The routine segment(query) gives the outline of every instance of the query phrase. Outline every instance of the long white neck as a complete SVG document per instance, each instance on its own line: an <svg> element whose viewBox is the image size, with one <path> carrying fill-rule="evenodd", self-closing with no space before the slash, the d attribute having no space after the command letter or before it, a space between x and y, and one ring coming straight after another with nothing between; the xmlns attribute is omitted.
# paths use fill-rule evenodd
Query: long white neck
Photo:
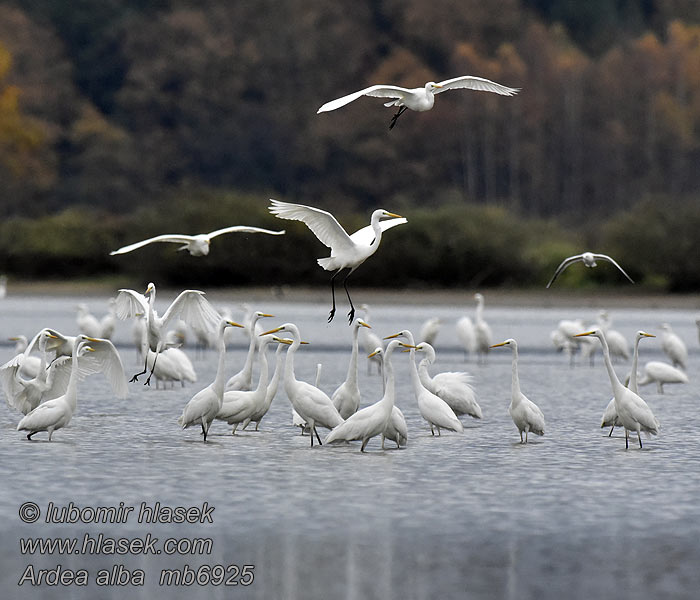
<svg viewBox="0 0 700 600"><path fill-rule="evenodd" d="M268 362L266 354L267 344L262 342L259 348L260 371L258 385L256 391L260 392L264 389L267 389L268 383Z"/></svg>
<svg viewBox="0 0 700 600"><path fill-rule="evenodd" d="M374 234L374 239L370 245L371 253L374 253L379 246L381 241L382 233L381 227L379 223L382 215L380 211L375 211L372 215L371 220L371 224Z"/></svg>
<svg viewBox="0 0 700 600"><path fill-rule="evenodd" d="M282 366L282 361L284 357L282 350L287 347L285 344L279 343L275 355L276 358L275 363L275 367L273 375L268 385L267 397L271 400L274 396L278 388L280 377L283 369Z"/></svg>
<svg viewBox="0 0 700 600"><path fill-rule="evenodd" d="M300 338L298 330L293 330L289 332L292 333L293 342L289 347L287 351L287 355L285 363L284 380L285 388L289 396L289 389L296 381L294 370L294 360L296 352L300 346Z"/></svg>
<svg viewBox="0 0 700 600"><path fill-rule="evenodd" d="M512 393L512 402L514 405L519 403L521 399L521 390L519 381L518 362L519 357L518 352L517 346L512 346L512 387L511 385Z"/></svg>
<svg viewBox="0 0 700 600"><path fill-rule="evenodd" d="M353 339L351 356L346 379L347 382L352 385L356 385L358 381L358 359L359 345L358 338L360 325L356 322L353 329Z"/></svg>
<svg viewBox="0 0 700 600"><path fill-rule="evenodd" d="M393 352L393 347L388 347L384 355L382 364L385 380L385 385L384 394L380 402L384 405L390 417L395 401L395 379L391 356Z"/></svg>
<svg viewBox="0 0 700 600"><path fill-rule="evenodd" d="M415 351L412 347L410 350L410 369L411 379L414 389L416 396L417 397L423 387L418 372L415 361Z"/></svg>
<svg viewBox="0 0 700 600"><path fill-rule="evenodd" d="M475 320L478 324L479 323L483 321L483 307L484 303L483 298L479 297L476 300L477 304L475 314Z"/></svg>
<svg viewBox="0 0 700 600"><path fill-rule="evenodd" d="M635 340L633 355L631 375L630 373L629 389L636 394L638 393L638 385L637 370L638 366L639 346L641 339L639 336Z"/></svg>
<svg viewBox="0 0 700 600"><path fill-rule="evenodd" d="M225 326L220 328L218 339L218 363L215 380L212 386L214 391L222 403L223 401L223 397L225 381L225 360L226 346L224 338Z"/></svg>
<svg viewBox="0 0 700 600"><path fill-rule="evenodd" d="M624 390L624 386L621 383L614 370L610 355L608 344L603 333L599 338L602 346L605 365L610 379L614 394L616 398Z"/></svg>
<svg viewBox="0 0 700 600"><path fill-rule="evenodd" d="M255 326L258 319L256 314L251 321L250 326L250 340L249 347L245 362L241 372L246 374L249 379L252 372L253 363L257 342L255 331Z"/></svg>

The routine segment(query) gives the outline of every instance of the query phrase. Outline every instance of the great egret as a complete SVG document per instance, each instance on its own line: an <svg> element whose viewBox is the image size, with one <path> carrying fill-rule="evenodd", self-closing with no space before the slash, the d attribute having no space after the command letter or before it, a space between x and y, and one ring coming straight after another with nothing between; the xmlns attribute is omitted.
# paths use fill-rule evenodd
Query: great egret
<svg viewBox="0 0 700 600"><path fill-rule="evenodd" d="M146 315L146 323L148 347L155 353L154 364L165 344L165 336L168 328L180 318L191 326L205 329L215 330L221 318L205 297L204 292L196 290L186 290L180 293L167 309L161 318L154 309L156 294L156 289L154 283L149 283L144 295L130 289L120 289L116 299L116 314L121 319ZM137 381L139 376L148 372L148 366L144 357L144 369L132 377L131 381ZM144 385L150 385L151 371Z"/></svg>
<svg viewBox="0 0 700 600"><path fill-rule="evenodd" d="M475 319L475 328L476 350L478 355L483 362L491 346L492 336L490 327L483 317L484 301L484 295L477 293L473 296L476 302Z"/></svg>
<svg viewBox="0 0 700 600"><path fill-rule="evenodd" d="M657 387L657 391L660 395L664 393L663 388L663 384L685 383L689 383L689 378L685 372L667 363L660 361L650 361L645 364L642 378L639 382L639 385L646 385L652 383L656 383Z"/></svg>
<svg viewBox="0 0 700 600"><path fill-rule="evenodd" d="M354 321L352 337L352 345L351 354L346 379L334 392L331 397L332 402L343 419L346 419L357 411L359 407L361 399L361 395L358 383L358 357L359 347L358 338L360 327L371 328L366 322L359 318Z"/></svg>
<svg viewBox="0 0 700 600"><path fill-rule="evenodd" d="M442 372L431 377L428 371L428 366L434 363L436 356L434 348L426 342L422 342L416 346L416 352L425 353L425 357L420 362L418 369L421 382L426 389L435 394L447 403L457 416L466 414L477 419L482 419L482 411L476 399L476 395L471 385L472 377L464 372Z"/></svg>
<svg viewBox="0 0 700 600"><path fill-rule="evenodd" d="M233 426L232 434L235 434L238 425L248 421L261 410L266 401L269 379L269 367L266 353L268 344L275 338L266 337L261 338L258 346L259 372L258 386L253 390L239 390L225 391L222 405L216 416L217 419L222 420Z"/></svg>
<svg viewBox="0 0 700 600"><path fill-rule="evenodd" d="M178 419L178 424L184 429L200 423L205 443L211 423L221 408L223 401L225 375L224 370L226 346L224 340L224 333L227 327L244 327L238 323L228 320L221 320L218 330L218 364L215 379L211 384L194 395L184 408L182 414Z"/></svg>
<svg viewBox="0 0 700 600"><path fill-rule="evenodd" d="M48 374L46 366L46 342L48 338L48 330L41 330L38 344L40 355L37 359L39 364L36 375L28 379L22 379L21 374L26 358L23 353L18 354L9 361L0 367L0 383L5 394L7 404L26 415L39 405L45 392L49 389Z"/></svg>
<svg viewBox="0 0 700 600"><path fill-rule="evenodd" d="M385 389L382 398L377 402L358 411L351 415L332 430L325 439L326 443L358 440L362 441L360 451L364 452L369 439L385 432L390 422L395 400L395 385L393 368L391 362L391 355L396 348L404 344L397 340L391 340L384 352Z"/></svg>
<svg viewBox="0 0 700 600"><path fill-rule="evenodd" d="M584 253L566 258L557 268L554 274L546 286L548 289L555 280L568 266L577 262L583 262L586 267L592 268L597 266L597 260L604 260L612 263L631 283L635 283L614 259L607 255L588 252L584 252Z"/></svg>
<svg viewBox="0 0 700 600"><path fill-rule="evenodd" d="M41 362L40 357L30 355L28 351L29 344L25 335L19 335L8 338L9 341L15 341L15 346L14 350L16 355L22 355L22 363L20 366L20 375L32 379L38 376Z"/></svg>
<svg viewBox="0 0 700 600"><path fill-rule="evenodd" d="M674 333L671 327L667 322L661 325L662 333L661 337L662 343L662 349L667 355L671 361L674 367L679 367L684 370L686 369L688 354L686 345L680 337Z"/></svg>
<svg viewBox="0 0 700 600"><path fill-rule="evenodd" d="M422 112L432 109L434 102L434 95L452 89L466 89L491 92L507 96L513 96L519 92L520 88L510 88L484 78L473 76L461 76L436 83L428 82L422 87L410 89L392 85L374 85L326 103L319 108L317 113L333 111L363 96L390 98L395 99L383 104L387 107L395 106L399 108L392 118L389 129L393 128L400 115L407 109Z"/></svg>
<svg viewBox="0 0 700 600"><path fill-rule="evenodd" d="M576 337L590 336L597 337L601 343L605 363L613 390L615 401L615 406L619 420L625 430L626 449L629 447L629 431L637 431L640 448L642 448L641 431L656 435L659 429L659 423L651 410L644 400L636 393L622 385L615 372L612 363L608 346L604 333L601 329L597 328L587 332L576 334Z"/></svg>
<svg viewBox="0 0 700 600"><path fill-rule="evenodd" d="M408 431L405 418L401 410L394 404L390 419L382 435L382 449L385 449L385 440L388 439L395 442L398 448L406 445L408 437ZM383 360L384 356L384 350L381 344L370 354L378 356ZM386 391L386 385L383 381L383 391Z"/></svg>
<svg viewBox="0 0 700 600"><path fill-rule="evenodd" d="M512 349L512 365L511 402L509 407L509 411L514 423L519 430L521 443L523 443L523 431L525 434L524 444L528 442L528 434L530 431L538 435L543 436L545 432L545 421L543 413L537 405L526 397L521 391L519 380L518 365L518 348L517 343L512 337L502 342L491 346L492 348L508 346Z"/></svg>
<svg viewBox="0 0 700 600"><path fill-rule="evenodd" d="M370 225L349 236L331 213L308 206L283 202L271 199L270 212L282 219L303 221L322 243L331 249L331 257L317 259L318 264L327 271L334 271L331 281L332 295L332 308L329 315L328 322L332 321L336 310L334 286L336 276L344 269L350 269L342 282L352 310L348 313L349 325L353 323L355 310L347 286L347 279L358 267L378 249L384 231L397 225L407 222L405 218L378 208L372 213ZM383 217L392 217L390 221L379 221Z"/></svg>
<svg viewBox="0 0 700 600"><path fill-rule="evenodd" d="M329 397L322 391L316 387L306 382L297 380L294 371L294 362L295 354L301 343L299 330L294 323L286 323L261 335L275 334L282 331L290 332L293 342L288 348L285 364L284 381L285 390L290 401L296 411L309 427L312 447L314 433L320 445L321 441L316 428L316 424L332 429L344 421Z"/></svg>
<svg viewBox="0 0 700 600"><path fill-rule="evenodd" d="M421 381L415 361L415 354L417 347L414 343L412 333L408 330L403 330L395 334L388 336L384 339L392 339L398 337L403 337L408 341L406 345L410 350L410 367L411 379L420 414L430 425L432 435L436 427L439 435L442 427L459 433L463 433L463 426L449 405L437 395L425 388Z"/></svg>
<svg viewBox="0 0 700 600"><path fill-rule="evenodd" d="M657 337L654 335L642 331L638 331L635 335L632 364L631 373L627 387L635 393L638 393L638 378L637 373L639 350L639 342L645 337ZM615 398L613 396L605 410L601 422L601 429L607 426L611 427L608 438L611 436L615 426L621 426L615 407Z"/></svg>
<svg viewBox="0 0 700 600"><path fill-rule="evenodd" d="M76 323L80 332L85 335L92 337L101 337L102 329L99 321L89 310L88 306L84 303L77 304L77 310Z"/></svg>
<svg viewBox="0 0 700 600"><path fill-rule="evenodd" d="M127 253L152 243L159 242L166 242L182 244L178 250L186 250L193 256L205 256L209 254L211 240L220 235L230 233L263 233L273 235L283 235L285 231L273 231L256 227L242 226L232 226L213 231L209 233L193 235L177 234L166 234L160 235L138 242L123 247L111 252L110 255L117 255Z"/></svg>
<svg viewBox="0 0 700 600"><path fill-rule="evenodd" d="M66 393L58 397L40 404L21 419L17 426L17 431L28 431L27 439L31 440L32 436L39 432L48 431L48 440L51 441L53 432L68 425L77 407L78 363L78 357L84 353L92 350L87 341L77 340L72 351L71 370L68 387Z"/></svg>

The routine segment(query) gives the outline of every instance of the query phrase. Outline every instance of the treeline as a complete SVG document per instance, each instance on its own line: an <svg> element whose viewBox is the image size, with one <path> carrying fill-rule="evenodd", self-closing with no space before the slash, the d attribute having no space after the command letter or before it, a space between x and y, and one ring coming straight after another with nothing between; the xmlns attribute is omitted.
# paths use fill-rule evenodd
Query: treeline
<svg viewBox="0 0 700 600"><path fill-rule="evenodd" d="M146 256L130 267L103 257L105 248L172 229L188 233L244 222L248 216L268 219L258 199L272 196L319 206L361 222L374 206L412 215L410 232L420 231L455 264L457 278L439 269L415 269L404 278L450 285L452 281L520 284L541 278L561 254L526 240L518 224L542 228L557 240L581 240L558 232L613 217L610 225L584 235L624 253L630 233L613 227L643 210L658 217L648 230L678 244L672 222L700 202L700 4L692 0L557 2L553 0L371 0L351 4L321 0L197 0L0 0L0 207L4 270L43 276L50 265L75 274L127 271L155 259ZM460 90L441 95L430 113L407 113L390 133L387 126L392 112L377 99L364 98L334 113L315 114L323 102L378 81L410 86L463 74L484 76L523 90L514 98ZM525 246L498 267L485 265L507 252L481 240L444 242L434 218L448 213L485 222L449 223L462 234L487 230L492 218ZM699 259L692 243L680 259L658 271L654 256L635 268L640 276L659 277L673 289L692 288L697 280L682 263ZM197 271L222 281L228 277L255 278L211 257ZM164 251L151 267L174 281L181 276L178 259ZM224 240L234 257L250 244L272 253L279 239ZM73 227L91 232L75 246L67 247ZM407 229L394 236L412 256ZM322 279L312 262L303 277ZM87 260L75 247L96 248ZM644 251L637 248L628 254L635 264ZM300 236L299 245L316 243ZM490 232L505 244L503 233Z"/></svg>
<svg viewBox="0 0 700 600"><path fill-rule="evenodd" d="M109 277L118 285L144 285L149 280L177 287L328 285L329 276L315 261L329 252L301 223L279 220L268 213L266 199L198 190L183 194L123 216L77 207L42 218L13 217L0 222L0 271L28 279L59 279L69 277ZM543 287L563 258L589 248L615 256L639 286L655 290L684 291L700 289L700 236L700 203L680 202L670 205L648 200L600 225L589 221L568 229L552 220L521 218L502 207L449 203L434 209L416 208L404 213L410 222L388 231L376 255L353 276L356 285L397 289L428 287ZM126 255L108 256L112 249L164 232L209 231L233 221L288 232L283 236L232 234L215 238L208 257L193 257L173 244L153 244ZM556 287L630 286L615 268L605 263L598 268L571 267L557 280ZM351 232L367 224L369 215L341 211L337 218Z"/></svg>

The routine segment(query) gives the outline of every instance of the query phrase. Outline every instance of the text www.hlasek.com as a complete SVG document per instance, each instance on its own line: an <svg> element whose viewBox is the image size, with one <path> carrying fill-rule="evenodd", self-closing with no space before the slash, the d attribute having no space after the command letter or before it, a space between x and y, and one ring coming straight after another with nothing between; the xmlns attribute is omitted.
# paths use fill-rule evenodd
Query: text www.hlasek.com
<svg viewBox="0 0 700 600"><path fill-rule="evenodd" d="M163 540L148 533L142 537L113 537L100 533L87 533L74 537L21 537L19 541L21 555L96 556L160 555L179 556L212 555L214 539L203 537L170 537ZM84 586L93 581L99 586L144 585L146 577L142 569L129 569L126 565L116 564L92 574L82 568L69 568L59 564L53 568L39 569L30 564L26 566L18 581L18 585L45 586ZM193 566L186 564L179 568L161 569L158 582L160 586L224 585L229 586L250 586L254 580L254 565L205 565ZM25 523L37 523L42 512L46 523L126 523L133 509L120 503L118 507L78 507L72 503L58 510L51 502L44 512L34 503L27 502L20 507L20 519ZM154 507L142 502L138 516L138 523L170 523L174 522L213 523L214 508L205 503L201 507L166 507L156 503Z"/></svg>

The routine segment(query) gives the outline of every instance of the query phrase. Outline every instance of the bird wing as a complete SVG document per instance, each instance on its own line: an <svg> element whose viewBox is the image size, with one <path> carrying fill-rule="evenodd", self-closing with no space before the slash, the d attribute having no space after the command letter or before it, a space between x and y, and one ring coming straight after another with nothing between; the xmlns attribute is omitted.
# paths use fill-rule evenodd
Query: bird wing
<svg viewBox="0 0 700 600"><path fill-rule="evenodd" d="M435 94L443 92L452 89L469 89L479 91L485 91L507 96L513 96L519 92L521 88L510 88L487 79L474 76L462 76L450 79L438 83L437 87L434 91Z"/></svg>
<svg viewBox="0 0 700 600"><path fill-rule="evenodd" d="M605 260L611 263L618 268L627 279L632 283L635 283L631 278L614 259L609 256L602 254L593 254L594 258L598 260Z"/></svg>
<svg viewBox="0 0 700 600"><path fill-rule="evenodd" d="M24 358L24 354L20 353L14 357L9 361L0 367L0 384L6 397L7 405L19 409L16 399L24 389L18 374Z"/></svg>
<svg viewBox="0 0 700 600"><path fill-rule="evenodd" d="M272 235L281 235L285 233L285 230L275 231L249 226L231 226L226 228L218 229L207 234L207 238L211 239L220 235L224 234L237 232L242 233L264 233Z"/></svg>
<svg viewBox="0 0 700 600"><path fill-rule="evenodd" d="M142 247L151 243L159 242L186 243L192 242L195 237L183 234L163 234L128 245L111 252L110 255L115 255L127 253Z"/></svg>
<svg viewBox="0 0 700 600"><path fill-rule="evenodd" d="M550 280L546 287L549 288L558 276L570 265L578 261L582 261L582 255L576 255L567 258L558 266L554 274Z"/></svg>
<svg viewBox="0 0 700 600"><path fill-rule="evenodd" d="M351 235L350 238L355 245L370 245L374 240L374 231L371 224L360 229ZM406 218L401 217L382 221L379 222L380 227L383 232L398 225L408 222Z"/></svg>
<svg viewBox="0 0 700 600"><path fill-rule="evenodd" d="M269 208L270 212L280 218L291 220L303 221L322 243L331 249L333 255L340 251L354 247L354 242L338 222L333 215L328 212L313 207L283 202L271 199L272 204Z"/></svg>
<svg viewBox="0 0 700 600"><path fill-rule="evenodd" d="M185 290L179 294L177 298L172 302L162 317L161 326L163 332L167 331L170 325L178 319L180 319L195 329L209 332L210 333L216 330L221 321L221 317L205 297L204 292L197 290Z"/></svg>
<svg viewBox="0 0 700 600"><path fill-rule="evenodd" d="M141 315L146 315L148 312L148 301L144 295L130 289L120 289L115 301L115 313L119 319L125 319Z"/></svg>
<svg viewBox="0 0 700 600"><path fill-rule="evenodd" d="M397 86L396 85L374 85L328 102L323 105L318 109L317 113L332 111L337 109L363 96L383 97L394 98L402 98L411 92L411 90Z"/></svg>

